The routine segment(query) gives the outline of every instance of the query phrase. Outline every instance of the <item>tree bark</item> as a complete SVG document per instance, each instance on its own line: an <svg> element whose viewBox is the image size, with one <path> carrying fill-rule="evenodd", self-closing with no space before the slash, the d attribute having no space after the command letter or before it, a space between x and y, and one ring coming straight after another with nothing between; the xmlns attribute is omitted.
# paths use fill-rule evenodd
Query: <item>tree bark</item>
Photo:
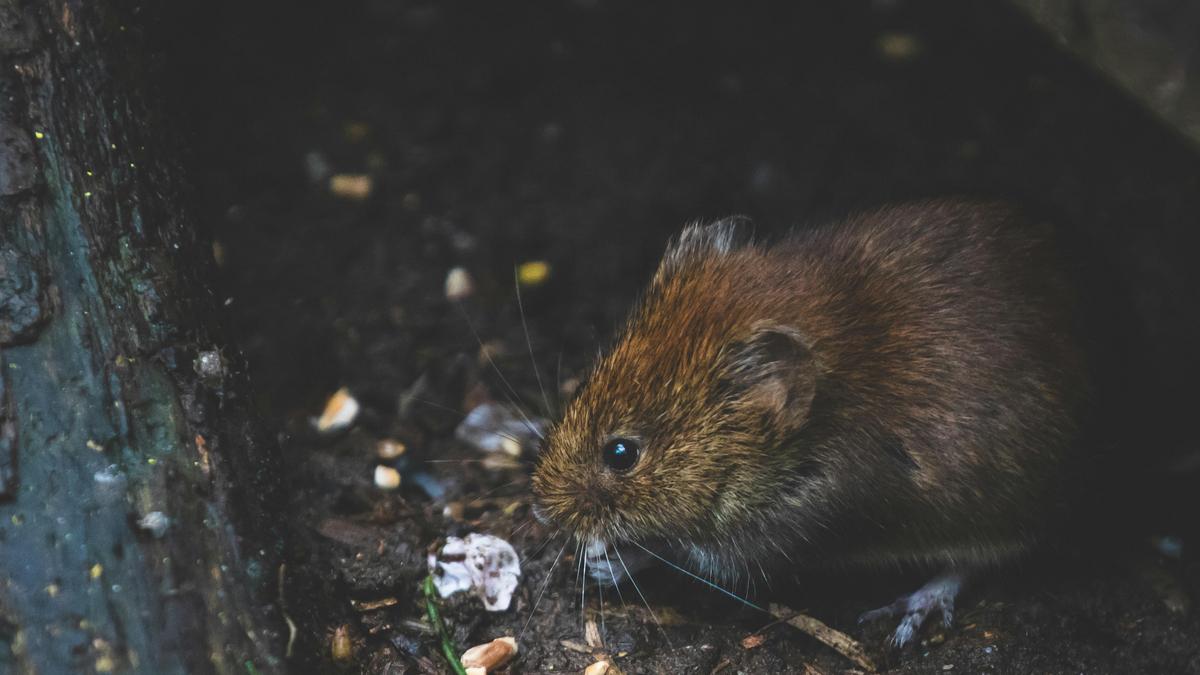
<svg viewBox="0 0 1200 675"><path fill-rule="evenodd" d="M197 236L185 201L175 145L159 112L144 93L149 74L137 7L76 0L0 0L0 672L266 673L282 669L283 619L272 608L280 585L282 541L277 493L277 447L263 441L249 409L246 383L221 353L220 304L211 291L212 251Z"/></svg>

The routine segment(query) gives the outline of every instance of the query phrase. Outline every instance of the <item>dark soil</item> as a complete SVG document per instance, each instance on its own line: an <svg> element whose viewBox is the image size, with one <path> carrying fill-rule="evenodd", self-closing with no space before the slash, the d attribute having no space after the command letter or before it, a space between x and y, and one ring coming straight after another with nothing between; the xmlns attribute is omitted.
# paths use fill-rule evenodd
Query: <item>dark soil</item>
<svg viewBox="0 0 1200 675"><path fill-rule="evenodd" d="M683 3L540 0L501 3L352 1L316 3L189 3L161 21L170 100L196 149L192 164L199 206L220 250L221 292L263 409L287 453L292 537L282 603L298 630L291 660L296 672L445 672L418 590L428 549L446 536L486 531L512 540L525 573L511 611L491 614L472 597L454 596L442 608L461 648L503 635L520 635L521 656L509 672L579 672L603 652L628 673L842 672L853 665L805 635L666 569L638 576L661 628L632 590L581 593L569 544L535 613L532 606L562 543L529 519L528 467L490 469L452 437L463 410L486 397L504 399L507 387L480 356L484 343L528 410L545 415L514 294L514 265L535 259L550 263L550 280L523 292L530 341L553 408L616 326L672 234L686 221L747 213L764 235L890 199L962 192L1005 196L1062 222L1081 260L1091 255L1114 305L1097 332L1128 335L1112 367L1138 395L1138 430L1111 441L1127 479L1104 497L1098 529L1101 543L1076 543L970 586L952 628L928 627L916 645L898 652L885 648L886 626L857 627L854 616L922 583L921 577L860 570L805 576L753 590L756 602L785 602L863 640L877 662L893 672L1200 672L1200 622L1189 608L1200 574L1194 557L1166 558L1147 542L1152 535L1175 535L1194 546L1197 472L1157 470L1194 450L1194 440L1176 433L1195 411L1198 280L1192 268L1200 216L1200 159L1186 143L1000 3ZM348 386L366 407L354 429L331 438L315 435L308 420L340 386ZM375 441L386 436L405 442L403 488L389 493L374 487ZM325 170L371 175L374 189L365 201L331 195ZM454 265L470 270L478 290L459 307L444 299L443 280ZM587 652L583 622L603 620L603 646ZM351 635L352 657L332 661L339 626ZM446 491L436 500L418 485L423 474ZM766 641L748 650L741 640L760 630ZM366 611L356 603L391 602Z"/></svg>

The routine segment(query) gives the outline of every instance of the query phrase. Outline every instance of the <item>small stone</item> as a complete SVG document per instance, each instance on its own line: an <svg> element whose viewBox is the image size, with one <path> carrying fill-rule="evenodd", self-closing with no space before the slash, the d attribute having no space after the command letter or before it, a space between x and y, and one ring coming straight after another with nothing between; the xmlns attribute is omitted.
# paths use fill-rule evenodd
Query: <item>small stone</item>
<svg viewBox="0 0 1200 675"><path fill-rule="evenodd" d="M470 296L474 290L474 282L471 276L467 270L461 267L455 267L449 271L445 280L445 295L448 300L453 301L460 301Z"/></svg>
<svg viewBox="0 0 1200 675"><path fill-rule="evenodd" d="M170 518L160 511L153 511L144 515L138 522L140 528L149 532L156 538L160 538L164 535L170 524Z"/></svg>
<svg viewBox="0 0 1200 675"><path fill-rule="evenodd" d="M540 285L548 279L550 274L550 265L544 261L530 261L519 266L517 274L519 283L524 286L535 286Z"/></svg>
<svg viewBox="0 0 1200 675"><path fill-rule="evenodd" d="M882 33L878 38L876 45L878 50L883 57L892 61L909 61L920 53L922 46L918 38L911 34L898 32Z"/></svg>
<svg viewBox="0 0 1200 675"><path fill-rule="evenodd" d="M406 451L405 443L389 438L380 440L376 445L376 453L379 458L385 460L392 460L402 456Z"/></svg>
<svg viewBox="0 0 1200 675"><path fill-rule="evenodd" d="M367 199L371 195L373 188L373 181L370 175L364 174L337 174L330 177L329 182L329 191L336 196L351 200L360 201Z"/></svg>
<svg viewBox="0 0 1200 675"><path fill-rule="evenodd" d="M383 465L377 465L374 474L374 480L377 487L387 490L392 490L398 488L401 483L401 475L396 469Z"/></svg>

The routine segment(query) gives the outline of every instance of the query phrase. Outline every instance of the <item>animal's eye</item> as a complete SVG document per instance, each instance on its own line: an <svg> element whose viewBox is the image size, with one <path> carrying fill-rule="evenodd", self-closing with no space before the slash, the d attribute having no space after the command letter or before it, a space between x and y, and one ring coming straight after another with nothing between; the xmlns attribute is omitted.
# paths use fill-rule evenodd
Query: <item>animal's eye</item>
<svg viewBox="0 0 1200 675"><path fill-rule="evenodd" d="M611 469L618 472L624 472L630 470L636 463L640 455L641 449L637 441L625 438L615 438L608 441L603 449L603 459L606 465Z"/></svg>

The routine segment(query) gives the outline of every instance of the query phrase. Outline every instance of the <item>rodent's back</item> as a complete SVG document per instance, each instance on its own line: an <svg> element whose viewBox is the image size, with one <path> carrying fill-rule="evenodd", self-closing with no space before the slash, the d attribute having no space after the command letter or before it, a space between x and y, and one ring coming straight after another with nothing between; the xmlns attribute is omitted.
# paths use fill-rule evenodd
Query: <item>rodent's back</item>
<svg viewBox="0 0 1200 675"><path fill-rule="evenodd" d="M973 559L1001 557L1022 547L1046 521L1059 468L1073 444L1088 393L1076 333L1073 288L1048 226L1027 221L1018 213L1001 205L960 202L926 202L865 213L839 225L801 232L770 251L800 268L808 291L794 312L824 316L814 350L825 371L826 398L814 403L813 420L833 443L854 439L839 455L847 473L874 467L875 479L844 482L845 499L858 506L844 515L843 528L877 530L869 548L850 545L867 557L904 547ZM871 524L899 520L903 528Z"/></svg>
<svg viewBox="0 0 1200 675"><path fill-rule="evenodd" d="M963 202L925 202L866 213L836 225L799 231L770 248L736 244L729 226L687 230L673 246L613 348L603 357L551 436L534 481L543 508L550 517L592 539L675 538L696 563L719 575L738 557L760 557L772 550L810 560L930 559L981 562L1003 557L1033 538L1060 459L1070 450L1085 388L1070 317L1072 297L1048 232L1001 206ZM638 438L647 448L639 465L620 475L603 465L598 448L614 435Z"/></svg>

